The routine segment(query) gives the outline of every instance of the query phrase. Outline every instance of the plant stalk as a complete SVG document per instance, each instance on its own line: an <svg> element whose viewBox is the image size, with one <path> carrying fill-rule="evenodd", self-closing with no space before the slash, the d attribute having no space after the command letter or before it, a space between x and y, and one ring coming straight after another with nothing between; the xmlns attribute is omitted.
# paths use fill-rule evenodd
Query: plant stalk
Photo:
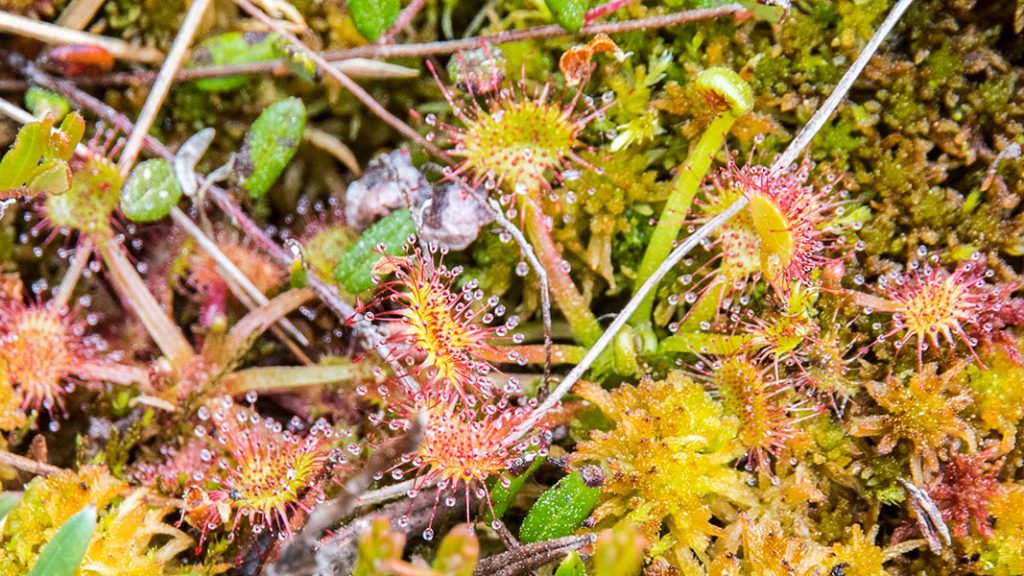
<svg viewBox="0 0 1024 576"><path fill-rule="evenodd" d="M530 194L532 199L522 203L525 213L525 224L527 236L531 242L537 257L547 272L550 291L570 326L576 340L588 348L597 342L602 332L601 327L586 301L578 290L569 273L563 266L564 259L553 239L535 194Z"/></svg>
<svg viewBox="0 0 1024 576"><path fill-rule="evenodd" d="M181 330L166 313L150 292L125 253L121 244L109 237L98 242L98 251L106 266L112 283L121 295L124 302L135 312L158 347L173 365L178 368L184 367L195 355L193 350Z"/></svg>
<svg viewBox="0 0 1024 576"><path fill-rule="evenodd" d="M636 275L635 286L641 286L649 278L672 250L692 204L694 198L706 175L716 154L722 149L727 135L738 117L726 111L714 119L690 152L684 165L680 167L673 191L664 206ZM631 321L634 326L649 324L655 295L653 290L642 302Z"/></svg>

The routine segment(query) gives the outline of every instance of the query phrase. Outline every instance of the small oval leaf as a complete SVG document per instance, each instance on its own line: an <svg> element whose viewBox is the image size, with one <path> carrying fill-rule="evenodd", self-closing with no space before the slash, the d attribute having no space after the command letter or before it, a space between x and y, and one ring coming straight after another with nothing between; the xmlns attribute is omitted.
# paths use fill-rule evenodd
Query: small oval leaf
<svg viewBox="0 0 1024 576"><path fill-rule="evenodd" d="M228 65L253 63L274 60L282 56L279 49L280 41L277 35L265 32L236 32L221 34L204 40L195 47L188 62L187 67ZM195 86L201 90L209 92L220 92L233 90L241 87L251 80L252 75L233 75L224 77L195 80Z"/></svg>
<svg viewBox="0 0 1024 576"><path fill-rule="evenodd" d="M374 41L384 34L397 20L400 10L400 0L349 0L349 11L356 28L367 40Z"/></svg>
<svg viewBox="0 0 1024 576"><path fill-rule="evenodd" d="M512 477L506 488L501 482L495 481L490 484L488 489L491 499L490 508L484 507L489 517L489 521L495 520L494 516L501 519L512 503L513 500L522 488L526 481L540 466L546 460L543 458L535 458L530 464L528 468L520 475ZM490 515L491 511L493 511L493 516Z"/></svg>
<svg viewBox="0 0 1024 576"><path fill-rule="evenodd" d="M578 471L561 479L561 480L542 494L526 516L520 531L520 539L524 544L568 536L576 530L597 504L601 489L587 486Z"/></svg>
<svg viewBox="0 0 1024 576"><path fill-rule="evenodd" d="M589 7L589 0L545 0L557 23L565 29L571 32L576 32L581 28L585 22L585 17Z"/></svg>
<svg viewBox="0 0 1024 576"><path fill-rule="evenodd" d="M373 270L382 255L378 249L378 245L383 245L385 254L395 256L402 255L402 246L410 234L415 233L415 226L407 209L402 209L392 213L368 228L340 259L335 270L335 277L338 284L351 293L355 294L373 288Z"/></svg>
<svg viewBox="0 0 1024 576"><path fill-rule="evenodd" d="M67 520L56 533L53 538L42 550L36 562L28 576L74 576L87 550L96 527L96 504L90 504Z"/></svg>
<svg viewBox="0 0 1024 576"><path fill-rule="evenodd" d="M292 97L276 102L261 113L245 135L242 147L235 168L240 177L240 186L254 198L260 198L266 194L295 154L301 141L306 121L306 111L301 99Z"/></svg>
<svg viewBox="0 0 1024 576"><path fill-rule="evenodd" d="M120 203L122 211L131 220L137 222L151 222L161 219L169 214L171 210L178 202L183 192L172 167L168 161L161 159L152 159L140 163L133 169L121 192Z"/></svg>

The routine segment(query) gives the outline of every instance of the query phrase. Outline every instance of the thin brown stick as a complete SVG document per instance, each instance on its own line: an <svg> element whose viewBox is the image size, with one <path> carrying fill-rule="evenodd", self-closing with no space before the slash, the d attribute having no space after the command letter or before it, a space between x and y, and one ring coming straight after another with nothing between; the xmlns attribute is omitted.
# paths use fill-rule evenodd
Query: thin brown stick
<svg viewBox="0 0 1024 576"><path fill-rule="evenodd" d="M127 176L143 147L143 141L161 108L176 74L183 62L187 51L207 9L212 0L194 0L187 13L165 61L141 111L119 159L118 168L122 176Z"/></svg>
<svg viewBox="0 0 1024 576"><path fill-rule="evenodd" d="M64 471L62 468L38 461L6 451L0 450L0 465L6 465L31 474L43 476L47 476L59 473Z"/></svg>
<svg viewBox="0 0 1024 576"><path fill-rule="evenodd" d="M481 43L500 44L532 39L548 38L571 35L559 25L547 25L519 30L512 30L490 35L462 39L403 45L369 45L341 50L324 52L323 56L328 60L339 60L358 57L379 58L420 57L449 54L479 47ZM734 3L713 8L689 10L661 16L617 22L596 24L585 26L577 32L575 36L585 36L599 33L612 34L641 30L651 30L733 15L738 16L747 12L741 4Z"/></svg>
<svg viewBox="0 0 1024 576"><path fill-rule="evenodd" d="M448 160L448 155L403 121L390 112L354 81L334 66L318 53L312 50L248 0L234 0L238 6L292 44L297 49L306 55L320 68L322 72L333 78L343 87L350 92L373 113L405 137L418 143L433 155Z"/></svg>
<svg viewBox="0 0 1024 576"><path fill-rule="evenodd" d="M271 60L248 63L197 67L179 70L173 79L174 83L238 75L269 74L283 75L290 72L285 60ZM413 78L419 75L419 70L375 60L363 58L352 58L335 61L331 64L351 78L372 80L377 79L402 79ZM159 74L158 70L140 70L129 72L116 72L92 76L76 76L67 78L79 87L142 86L153 83ZM26 90L31 84L21 79L0 79L0 92Z"/></svg>
<svg viewBox="0 0 1024 576"><path fill-rule="evenodd" d="M90 236L83 236L75 250L74 256L72 255L70 264L62 280L57 292L50 303L58 309L58 310L67 306L88 261L95 247L93 240Z"/></svg>
<svg viewBox="0 0 1024 576"><path fill-rule="evenodd" d="M341 62L358 58L372 58L421 57L447 54L478 47L483 43L495 45L529 39L552 38L571 34L556 24L456 40L397 45L381 45L375 44L342 50L320 52L322 57L338 66ZM603 33L611 34L639 30L652 30L733 15L739 17L746 12L740 4L730 4L710 9L689 10L666 15L612 23L595 24L582 28L576 35ZM175 82L248 74L283 73L289 69L284 59L264 62L200 67L179 71L175 77ZM74 84L84 87L98 86L143 85L156 79L156 71L121 72L91 77L77 77L70 79ZM0 91L20 91L27 88L26 83L20 80L0 79ZM355 74L343 68L342 72L351 78Z"/></svg>

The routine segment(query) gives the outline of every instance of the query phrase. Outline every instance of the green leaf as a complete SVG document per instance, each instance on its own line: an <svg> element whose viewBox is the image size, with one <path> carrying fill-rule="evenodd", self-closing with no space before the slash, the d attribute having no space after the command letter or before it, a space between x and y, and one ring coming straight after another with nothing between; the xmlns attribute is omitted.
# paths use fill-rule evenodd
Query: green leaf
<svg viewBox="0 0 1024 576"><path fill-rule="evenodd" d="M579 554L575 551L571 551L561 563L555 572L554 576L586 576L586 569L583 561Z"/></svg>
<svg viewBox="0 0 1024 576"><path fill-rule="evenodd" d="M290 268L290 283L293 288L305 288L308 284L308 272L301 257L294 259Z"/></svg>
<svg viewBox="0 0 1024 576"><path fill-rule="evenodd" d="M432 565L433 571L439 575L446 576L472 576L479 557L479 542L469 525L461 524L452 529L445 537L441 543Z"/></svg>
<svg viewBox="0 0 1024 576"><path fill-rule="evenodd" d="M400 0L348 0L349 11L356 28L362 36L371 41L375 41L387 31L397 20L400 10Z"/></svg>
<svg viewBox="0 0 1024 576"><path fill-rule="evenodd" d="M36 562L28 576L74 576L87 550L96 527L96 504L90 504L67 520L56 533L53 538L42 550Z"/></svg>
<svg viewBox="0 0 1024 576"><path fill-rule="evenodd" d="M551 488L544 492L527 514L520 531L520 540L524 543L532 543L572 535L597 504L600 494L600 488L586 486L578 471L563 478Z"/></svg>
<svg viewBox="0 0 1024 576"><path fill-rule="evenodd" d="M5 154L0 162L0 189L7 189L20 187L24 185L38 165L44 153L46 140L44 135L48 132L52 123L47 121L27 123L19 131L14 144Z"/></svg>
<svg viewBox="0 0 1024 576"><path fill-rule="evenodd" d="M377 518L371 522L369 529L360 534L357 545L358 554L356 564L353 571L353 576L386 576L393 573L382 566L385 561L400 559L405 545L405 538L404 534L390 530L390 522L385 518Z"/></svg>
<svg viewBox="0 0 1024 576"><path fill-rule="evenodd" d="M488 489L491 499L491 507L495 516L499 519L501 519L510 506L512 501L519 492L527 480L536 470L543 463L544 459L539 457L534 459L526 470L518 476L512 477L508 487L506 487L497 481L492 482ZM489 521L494 520L494 517L489 517Z"/></svg>
<svg viewBox="0 0 1024 576"><path fill-rule="evenodd" d="M788 9L783 5L771 5L762 3L757 0L739 0L745 9L751 12L755 18L772 23L778 23L785 15Z"/></svg>
<svg viewBox="0 0 1024 576"><path fill-rule="evenodd" d="M616 524L612 529L602 532L595 543L593 560L594 570L594 576L634 576L640 573L645 554L644 541L636 527L627 521Z"/></svg>
<svg viewBox="0 0 1024 576"><path fill-rule="evenodd" d="M83 137L85 132L85 119L77 112L65 115L58 131L50 134L49 150L48 157L52 159L60 159L66 161L70 160L74 152L76 147Z"/></svg>
<svg viewBox="0 0 1024 576"><path fill-rule="evenodd" d="M576 32L581 28L585 22L585 16L590 6L589 0L545 0L546 5L552 13L557 23L565 29L571 32Z"/></svg>
<svg viewBox="0 0 1024 576"><path fill-rule="evenodd" d="M229 32L203 40L194 50L186 67L231 65L253 63L274 60L280 57L280 38L275 34L264 32ZM195 81L195 86L202 91L213 92L230 91L241 87L252 79L253 75L235 75L223 77L202 79Z"/></svg>
<svg viewBox="0 0 1024 576"><path fill-rule="evenodd" d="M301 141L306 121L306 111L301 99L292 97L276 102L262 112L245 135L241 151L235 166L240 178L240 186L254 198L260 198L266 194L295 154Z"/></svg>
<svg viewBox="0 0 1024 576"><path fill-rule="evenodd" d="M415 227L407 208L394 212L376 223L365 231L360 237L341 257L335 270L335 279L344 289L354 294L370 289L374 284L373 277L374 267L383 256L377 247L383 245L384 255L397 256L402 254L402 246L415 231Z"/></svg>
<svg viewBox="0 0 1024 576"><path fill-rule="evenodd" d="M24 100L26 108L36 117L41 117L48 114L56 120L63 118L70 110L70 103L65 97L57 93L35 86L31 86L26 92Z"/></svg>
<svg viewBox="0 0 1024 576"><path fill-rule="evenodd" d="M13 508L17 506L21 497L21 492L0 492L0 520L2 520Z"/></svg>
<svg viewBox="0 0 1024 576"><path fill-rule="evenodd" d="M46 162L37 169L28 183L28 188L34 192L47 194L58 195L62 194L70 188L72 174L70 168L66 162L57 160Z"/></svg>
<svg viewBox="0 0 1024 576"><path fill-rule="evenodd" d="M152 222L164 218L178 202L183 192L170 162L163 159L151 159L140 163L133 169L121 192L120 205L123 212L131 220L137 222Z"/></svg>

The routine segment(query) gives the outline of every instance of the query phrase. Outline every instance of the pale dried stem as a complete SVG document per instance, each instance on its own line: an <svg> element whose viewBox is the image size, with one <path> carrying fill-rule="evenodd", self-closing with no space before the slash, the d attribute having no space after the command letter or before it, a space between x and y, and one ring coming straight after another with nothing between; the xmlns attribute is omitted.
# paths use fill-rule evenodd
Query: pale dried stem
<svg viewBox="0 0 1024 576"><path fill-rule="evenodd" d="M71 262L60 284L57 292L51 300L51 305L55 306L58 310L67 307L73 294L74 290L95 247L93 239L89 236L83 236L75 250L74 254L71 258Z"/></svg>
<svg viewBox="0 0 1024 576"><path fill-rule="evenodd" d="M195 354L182 332L152 295L124 252L123 245L108 237L98 242L98 249L109 273L109 278L120 294L124 303L133 310L161 351L175 367L182 368L193 358Z"/></svg>
<svg viewBox="0 0 1024 576"><path fill-rule="evenodd" d="M0 465L5 465L34 475L47 476L59 473L64 471L63 469L55 466L5 451L0 450Z"/></svg>
<svg viewBox="0 0 1024 576"><path fill-rule="evenodd" d="M118 168L122 176L127 176L143 147L143 141L161 108L176 74L183 62L188 49L209 5L213 0L193 0L157 78L150 91L146 101L119 158Z"/></svg>
<svg viewBox="0 0 1024 576"><path fill-rule="evenodd" d="M689 252L712 234L715 230L741 211L749 201L744 195L702 226L673 250L639 289L584 357L559 384L556 388L508 438L507 442L511 444L529 432L535 424L556 406L613 340L621 329L647 296L658 284ZM894 7L821 107L771 167L773 171L785 170L799 156L842 101L869 60L909 6L914 0L900 0Z"/></svg>
<svg viewBox="0 0 1024 576"><path fill-rule="evenodd" d="M188 233L197 243L216 263L220 272L224 275L225 279L236 284L242 289L242 293L235 296L245 295L248 299L239 298L249 308L265 305L269 300L235 264L224 253L211 238L209 238L180 208L174 207L171 212L172 219ZM288 319L281 319L280 324L301 346L309 346L309 340Z"/></svg>
<svg viewBox="0 0 1024 576"><path fill-rule="evenodd" d="M33 38L49 44L76 44L102 47L116 59L153 64L162 61L164 57L163 53L156 49L132 45L118 39L88 33L28 18L7 12L0 11L0 32L4 32Z"/></svg>
<svg viewBox="0 0 1024 576"><path fill-rule="evenodd" d="M55 23L59 26L75 30L84 30L92 20L105 1L103 0L72 0L62 11Z"/></svg>
<svg viewBox="0 0 1024 576"><path fill-rule="evenodd" d="M303 138L330 154L343 164L356 176L360 176L362 172L361 168L352 150L337 138L336 136L314 127L307 126L303 133Z"/></svg>
<svg viewBox="0 0 1024 576"><path fill-rule="evenodd" d="M441 158L448 159L448 155L426 139L410 126L392 114L359 85L318 53L312 50L248 0L234 0L239 7L288 41L297 49L307 56L320 68L322 72L333 78L344 88L350 92L374 114L405 137L418 143L433 155Z"/></svg>

